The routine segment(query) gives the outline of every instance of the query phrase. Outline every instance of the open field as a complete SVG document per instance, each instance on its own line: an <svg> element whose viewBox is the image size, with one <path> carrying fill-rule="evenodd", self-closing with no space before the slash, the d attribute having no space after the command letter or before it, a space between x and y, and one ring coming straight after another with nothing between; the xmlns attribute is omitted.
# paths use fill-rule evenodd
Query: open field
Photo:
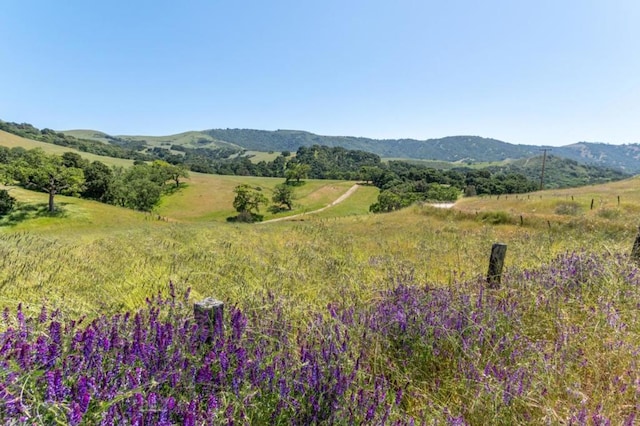
<svg viewBox="0 0 640 426"><path fill-rule="evenodd" d="M629 260L640 210L640 189L637 178L612 184L567 190L460 200L452 210L419 205L389 214L372 215L367 211L378 190L363 185L346 201L321 213L292 221L252 225L227 223L235 184L248 183L267 192L282 179L212 176L193 173L186 188L166 198L156 213L167 219L73 198L59 197L63 212L51 217L37 207L46 201L46 195L12 188L25 213L0 227L0 306L15 310L21 302L24 315L38 317L41 304L60 309L62 320L87 315L89 319L143 307L147 298L158 293L168 296L171 281L178 295L191 288L190 302L210 296L223 300L231 313L236 306L248 317L247 334L232 345L242 345L256 363L265 354L265 342L274 342L274 353L260 362L291 360L278 377L289 386L302 386L300 377L287 375L328 356L317 372L330 384L344 372L355 371L335 395L334 420L382 423L383 417L406 425L410 419L448 424L581 424L581 418L606 419L614 424L633 423L640 372L635 364L640 346L640 272ZM255 399L258 395L282 401L282 387L253 389L248 378L237 397L218 389L219 414L257 422L271 417L270 402ZM299 197L294 213L327 205L350 187L352 182L310 181L296 189ZM484 282L491 245L499 241L509 246L501 289L489 290ZM183 408L202 395L184 376L185 397L175 403ZM283 425L317 408L311 401L304 409L280 412ZM149 383L158 398L175 397L170 388L160 387L156 377ZM318 347L318 357L297 364L297 356ZM310 378L308 398L325 393ZM224 325L230 336L237 328L237 313ZM377 395L376 388L385 394L374 403L359 395ZM190 315L187 309L172 308L167 315ZM123 407L136 402L127 392L122 398ZM236 372L243 366L235 355L230 359ZM170 323L177 327L186 320L179 316ZM42 404L38 410L58 419ZM173 413L173 421L180 422L183 414ZM200 354L183 362L206 359ZM95 405L95 415L106 415ZM290 345L276 344L286 337ZM143 356L131 368L146 362Z"/></svg>
<svg viewBox="0 0 640 426"><path fill-rule="evenodd" d="M35 213L8 223L2 234L10 251L16 234L29 239L30 244L5 256L5 262L23 265L9 270L26 270L22 263L27 260L44 291L28 291L34 284L29 277L5 279L2 285L2 303L21 300L36 302L43 294L50 298L64 288L66 294L79 295L64 299L71 306L118 306L135 307L147 293L163 288L171 280L179 286L192 286L197 295L214 295L238 302L251 299L252 292L279 288L299 303L322 306L348 289L365 301L396 277L410 275L419 281L448 285L462 277L477 277L486 272L486 261L491 243L499 241L509 244L507 267L516 269L541 265L563 252L590 248L615 253L628 253L637 225L628 218L640 194L632 191L635 181L617 184L627 201L622 207L624 214L605 217L589 210L578 216L557 215L545 210L537 217L540 201L530 201L531 210L510 212L507 223L495 225L474 212L481 209L510 211L503 203L526 203L520 200L466 199L458 203L460 209L444 210L427 207L415 207L384 215L368 215L368 205L376 196L376 188L362 187L346 201L317 215L304 216L304 221L284 222L259 226L226 224L225 217L235 214L231 206L233 187L241 182L262 186L266 193L279 179L216 176L193 174L186 189L166 198L156 213L168 220L159 222L156 216L80 199L58 196L64 212L58 217ZM311 181L297 189L300 199L292 214L313 210L328 204L351 186L350 182ZM57 267L51 270L30 258L52 255L41 246L52 242L63 247ZM46 195L15 188L10 191L22 203L46 203ZM85 300L80 295L86 282L110 297ZM589 197L611 193L610 185L575 191ZM76 269L82 263L91 264L91 275L84 276ZM519 214L526 214L525 226L520 226ZM71 278L79 287L68 286Z"/></svg>
<svg viewBox="0 0 640 426"><path fill-rule="evenodd" d="M635 177L630 179L601 185L595 185L576 188L558 189L541 191L531 194L466 198L461 200L456 204L456 208L465 212L478 213L497 211L505 212L514 218L519 220L519 216L533 220L546 220L564 222L589 219L605 227L634 218L640 211L640 192L638 188L640 177Z"/></svg>
<svg viewBox="0 0 640 426"><path fill-rule="evenodd" d="M282 152L274 152L268 153L270 152L254 151L247 151L245 156L249 156L252 163L258 163L261 161L269 162L275 160ZM292 155L295 156L295 152L293 152Z"/></svg>
<svg viewBox="0 0 640 426"><path fill-rule="evenodd" d="M99 161L110 166L118 166L127 167L133 165L133 160L123 159L96 155L71 148L33 140L20 137L4 131L0 130L0 145L11 148L20 147L27 149L42 148L46 153L51 154L61 155L67 152L74 152L91 161Z"/></svg>
<svg viewBox="0 0 640 426"><path fill-rule="evenodd" d="M278 184L283 182L283 178L267 178L240 176L226 176L191 173L190 178L186 180L187 187L165 198L157 209L157 213L177 221L183 221L194 222L215 220L220 221L237 214L232 205L235 194L233 190L237 185L245 183L255 187L260 187L271 204L272 190ZM260 213L264 215L265 220L307 212L321 208L329 204L352 186L353 182L322 180L306 180L303 185L294 187L294 208L290 211L286 211L276 214L269 213L266 207L261 208ZM358 204L360 211L365 207L361 204L369 201L371 197L362 201Z"/></svg>

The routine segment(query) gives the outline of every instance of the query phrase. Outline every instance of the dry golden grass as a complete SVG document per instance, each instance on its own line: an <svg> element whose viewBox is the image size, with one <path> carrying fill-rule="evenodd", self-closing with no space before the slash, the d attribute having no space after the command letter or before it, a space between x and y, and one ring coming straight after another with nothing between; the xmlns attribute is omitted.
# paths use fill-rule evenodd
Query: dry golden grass
<svg viewBox="0 0 640 426"><path fill-rule="evenodd" d="M542 216L545 220L553 217L557 220L566 215L558 214L558 205L573 203L578 206L580 215L586 217L597 216L600 209L619 209L631 213L637 212L640 205L640 192L637 188L640 184L640 176L629 179L607 184L557 190L540 191L529 194L514 194L498 196L488 196L465 198L457 202L455 208L467 212L504 211L513 215ZM593 199L593 209L590 208Z"/></svg>

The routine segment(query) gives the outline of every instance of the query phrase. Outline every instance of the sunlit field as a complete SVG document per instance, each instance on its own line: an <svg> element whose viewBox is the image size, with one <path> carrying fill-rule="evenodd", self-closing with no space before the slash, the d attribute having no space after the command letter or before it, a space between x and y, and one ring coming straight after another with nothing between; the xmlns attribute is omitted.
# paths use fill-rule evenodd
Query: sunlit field
<svg viewBox="0 0 640 426"><path fill-rule="evenodd" d="M269 192L281 180L192 174L185 189L168 197L152 215L73 198L59 197L62 211L53 217L38 209L47 195L12 188L25 213L2 223L0 238L0 305L8 310L0 338L4 408L0 408L0 418L29 422L118 423L140 420L157 424L218 422L265 423L408 424L412 421L445 424L624 424L632 424L636 412L638 373L636 361L640 345L640 272L629 258L637 228L640 194L635 179L604 186L510 196L461 199L452 210L417 205L391 214L370 215L367 206L376 199L376 188L362 186L346 201L320 213L288 221L250 225L227 223L235 185L245 182ZM310 181L299 188L294 214L326 206L352 186L353 182ZM211 296L225 303L224 323L212 339L193 322L192 303ZM485 284L490 248L497 241L508 245L501 288L491 290ZM116 316L141 310L130 317ZM85 316L81 324L71 322Z"/></svg>

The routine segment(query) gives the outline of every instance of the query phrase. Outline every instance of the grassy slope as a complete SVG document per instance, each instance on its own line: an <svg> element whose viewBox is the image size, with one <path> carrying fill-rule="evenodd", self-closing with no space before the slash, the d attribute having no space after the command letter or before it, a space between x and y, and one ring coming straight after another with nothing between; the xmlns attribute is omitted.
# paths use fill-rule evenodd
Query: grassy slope
<svg viewBox="0 0 640 426"><path fill-rule="evenodd" d="M106 133L99 131L87 129L78 129L74 130L66 130L61 132L61 133L81 139L87 139L99 141L105 143L109 143Z"/></svg>
<svg viewBox="0 0 640 426"><path fill-rule="evenodd" d="M232 206L234 195L233 191L234 187L242 183L246 183L254 187L260 187L270 201L273 188L284 181L279 178L264 178L240 176L223 176L192 173L186 188L172 195L165 198L157 210L160 215L168 217L178 221L197 222L215 220L224 220L228 217L237 214ZM294 209L275 215L269 213L265 207L260 211L267 219L296 214L321 208L329 204L352 186L353 182L319 180L309 180L304 185L295 187Z"/></svg>
<svg viewBox="0 0 640 426"><path fill-rule="evenodd" d="M149 146L153 147L158 146L167 148L173 144L187 146L192 148L203 147L231 146L236 147L236 145L222 141L217 140L209 135L198 131L189 131L173 135L161 136L149 136L121 135L115 136L121 138L136 141L145 141ZM109 143L105 133L99 131L83 129L77 129L73 130L68 130L61 132L79 138L83 138L97 140L102 142ZM208 140L208 144L203 142Z"/></svg>
<svg viewBox="0 0 640 426"><path fill-rule="evenodd" d="M84 152L71 148L32 140L20 137L0 130L0 145L11 148L16 147L22 147L26 149L42 148L47 153L60 155L66 152L74 152L91 161L99 161L111 166L113 165L127 167L133 165L133 160L113 158L114 157L106 157Z"/></svg>
<svg viewBox="0 0 640 426"><path fill-rule="evenodd" d="M613 216L621 220L626 220L630 217L640 212L640 192L638 188L640 176L607 184L586 186L577 188L558 189L541 191L531 194L512 195L497 197L477 197L462 199L456 204L456 208L468 212L478 212L503 211L513 215L549 220L564 221L580 218L598 219ZM567 209L562 207L575 205L575 209L570 209L572 214L567 214ZM590 208L593 199L593 209Z"/></svg>
<svg viewBox="0 0 640 426"><path fill-rule="evenodd" d="M194 131L190 131L188 132L166 136L119 136L119 137L136 141L136 140L145 141L151 146L160 146L167 147L173 144L187 146L192 148L203 147L230 146L236 147L236 145L214 139L210 136L200 132ZM201 143L206 140L209 143ZM197 141L203 141L200 143Z"/></svg>
<svg viewBox="0 0 640 426"><path fill-rule="evenodd" d="M249 156L252 163L257 163L261 161L269 162L272 161L282 153L280 152L276 152L268 153L270 152L252 151L247 151L245 156ZM291 153L294 155L295 157L295 153Z"/></svg>

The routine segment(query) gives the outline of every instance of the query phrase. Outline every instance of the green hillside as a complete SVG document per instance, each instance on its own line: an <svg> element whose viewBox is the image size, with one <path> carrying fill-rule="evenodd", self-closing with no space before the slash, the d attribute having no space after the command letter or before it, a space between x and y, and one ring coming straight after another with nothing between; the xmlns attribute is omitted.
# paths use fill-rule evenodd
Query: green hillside
<svg viewBox="0 0 640 426"><path fill-rule="evenodd" d="M0 129L25 137L70 146L100 154L107 149L104 145L115 146L112 155L127 158L147 156L153 159L159 158L174 162L182 162L181 157L189 152L191 163L200 171L213 170L211 161L241 155L245 151L264 152L297 151L298 147L318 145L370 152L385 158L423 160L471 165L537 157L543 146L518 145L480 136L452 136L436 139L421 140L409 139L390 139L382 140L360 137L317 135L306 131L284 130L271 131L247 129L213 129L201 131L191 131L165 136L124 135L114 136L95 130L70 130L62 132L55 132L48 129L39 130L25 124L7 123L0 121ZM555 156L572 159L582 164L594 165L623 171L631 174L640 173L640 144L612 145L597 143L581 142L561 147L543 147L552 151ZM90 144L101 142L102 147ZM61 135L71 139L62 140Z"/></svg>
<svg viewBox="0 0 640 426"><path fill-rule="evenodd" d="M73 152L78 154L90 161L99 161L110 166L121 166L125 167L133 165L133 160L121 158L117 158L93 154L70 147L62 146L21 137L11 133L0 130L0 146L5 146L9 148L22 147L26 149L30 149L39 148L49 154L63 155L66 152Z"/></svg>
<svg viewBox="0 0 640 426"><path fill-rule="evenodd" d="M550 155L546 157L544 177L544 187L549 189L556 188L577 187L609 182L624 179L630 176L630 175L621 171L590 164L582 164L575 160ZM505 162L501 165L488 166L487 169L496 172L516 173L521 174L534 181L539 182L541 177L543 156L529 158Z"/></svg>

